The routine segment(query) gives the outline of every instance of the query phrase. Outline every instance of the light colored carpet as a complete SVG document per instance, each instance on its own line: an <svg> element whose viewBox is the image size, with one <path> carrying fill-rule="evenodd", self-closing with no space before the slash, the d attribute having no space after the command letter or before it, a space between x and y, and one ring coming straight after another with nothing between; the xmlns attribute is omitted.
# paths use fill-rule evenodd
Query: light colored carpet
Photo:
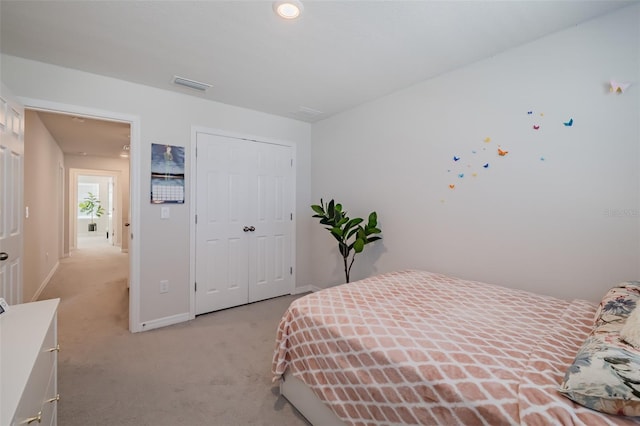
<svg viewBox="0 0 640 426"><path fill-rule="evenodd" d="M277 385L271 382L270 368L277 326L282 313L297 296L287 296L201 316L190 322L142 333L130 334L128 328L127 256L117 248L99 243L78 245L85 248L74 251L71 257L61 260L59 267L40 299L61 297L58 318L58 334L61 347L58 366L58 386L61 399L58 408L58 422L59 426L94 425L151 425L155 426L238 425L308 425L305 419L279 394Z"/></svg>

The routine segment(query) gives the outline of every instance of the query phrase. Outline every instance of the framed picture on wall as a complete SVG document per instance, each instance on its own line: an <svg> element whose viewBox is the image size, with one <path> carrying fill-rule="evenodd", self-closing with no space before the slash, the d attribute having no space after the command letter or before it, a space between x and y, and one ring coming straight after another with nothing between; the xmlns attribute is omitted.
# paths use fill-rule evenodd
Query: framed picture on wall
<svg viewBox="0 0 640 426"><path fill-rule="evenodd" d="M151 151L151 203L184 203L185 198L184 193L184 147L160 144L153 143Z"/></svg>

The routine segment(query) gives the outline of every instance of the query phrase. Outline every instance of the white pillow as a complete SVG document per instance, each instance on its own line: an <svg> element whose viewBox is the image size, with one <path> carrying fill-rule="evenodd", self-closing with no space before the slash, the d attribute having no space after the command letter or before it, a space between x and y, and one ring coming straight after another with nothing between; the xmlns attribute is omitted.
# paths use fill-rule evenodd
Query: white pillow
<svg viewBox="0 0 640 426"><path fill-rule="evenodd" d="M620 332L620 336L624 341L632 346L637 349L640 349L640 304L630 314Z"/></svg>

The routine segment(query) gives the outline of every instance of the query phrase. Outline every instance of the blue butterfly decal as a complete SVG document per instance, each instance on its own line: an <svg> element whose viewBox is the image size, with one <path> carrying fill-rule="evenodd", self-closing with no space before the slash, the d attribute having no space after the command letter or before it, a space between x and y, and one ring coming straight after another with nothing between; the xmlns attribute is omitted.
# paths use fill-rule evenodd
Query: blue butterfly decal
<svg viewBox="0 0 640 426"><path fill-rule="evenodd" d="M460 157L455 156L454 155L453 160L457 162L458 161L460 160Z"/></svg>
<svg viewBox="0 0 640 426"><path fill-rule="evenodd" d="M485 169L488 168L489 168L489 163L485 163L483 166Z"/></svg>
<svg viewBox="0 0 640 426"><path fill-rule="evenodd" d="M460 178L463 178L464 177L464 173L462 173L458 174L459 179Z"/></svg>
<svg viewBox="0 0 640 426"><path fill-rule="evenodd" d="M569 127L571 127L573 124L573 118L569 118L571 119L567 122L563 122L564 126Z"/></svg>

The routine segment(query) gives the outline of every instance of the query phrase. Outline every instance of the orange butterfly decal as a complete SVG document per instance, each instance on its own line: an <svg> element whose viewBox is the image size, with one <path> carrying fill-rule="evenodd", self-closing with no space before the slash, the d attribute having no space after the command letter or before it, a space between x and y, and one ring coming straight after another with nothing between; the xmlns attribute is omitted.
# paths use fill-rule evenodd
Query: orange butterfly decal
<svg viewBox="0 0 640 426"><path fill-rule="evenodd" d="M455 185L453 184L449 184L449 188L452 189L456 188L455 187Z"/></svg>
<svg viewBox="0 0 640 426"><path fill-rule="evenodd" d="M498 155L501 156L506 156L508 153L508 151L503 150L499 148L498 149Z"/></svg>

